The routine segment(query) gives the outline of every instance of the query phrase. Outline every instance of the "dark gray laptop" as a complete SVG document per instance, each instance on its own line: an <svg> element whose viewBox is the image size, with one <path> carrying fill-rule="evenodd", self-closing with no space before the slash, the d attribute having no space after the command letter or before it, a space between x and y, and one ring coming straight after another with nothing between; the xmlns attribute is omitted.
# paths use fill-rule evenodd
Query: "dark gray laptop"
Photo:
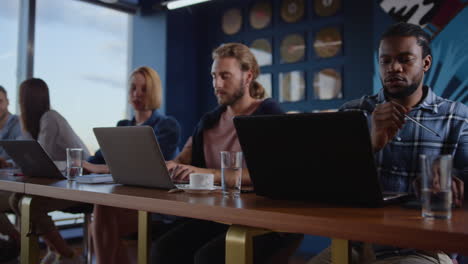
<svg viewBox="0 0 468 264"><path fill-rule="evenodd" d="M129 127L117 127L95 128L93 129L104 157L115 182L121 184L168 189L176 188L172 182L167 169L164 158L152 128L148 126L131 126Z"/></svg>
<svg viewBox="0 0 468 264"><path fill-rule="evenodd" d="M247 116L235 117L234 122L239 140L254 187L256 194L273 198L307 200L374 207L383 205L385 201L404 196L404 194L391 194L388 198L384 198L379 181L371 145L367 119L361 111L348 112L301 114L266 116Z"/></svg>
<svg viewBox="0 0 468 264"><path fill-rule="evenodd" d="M34 140L2 140L0 144L17 165L17 166L21 168L23 175L31 177L42 177L62 179L65 178L61 171L60 171L46 152L38 142Z"/></svg>

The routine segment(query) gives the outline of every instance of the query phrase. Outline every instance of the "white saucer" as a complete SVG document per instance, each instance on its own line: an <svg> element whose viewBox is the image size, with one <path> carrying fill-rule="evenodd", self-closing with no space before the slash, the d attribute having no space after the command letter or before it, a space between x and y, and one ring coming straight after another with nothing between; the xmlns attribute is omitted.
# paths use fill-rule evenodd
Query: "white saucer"
<svg viewBox="0 0 468 264"><path fill-rule="evenodd" d="M218 186L214 186L211 188L201 188L203 189L195 188L190 188L190 185L188 184L179 184L178 183L177 188L182 190L188 193L195 194L203 194L210 193L214 191L218 190L221 188Z"/></svg>

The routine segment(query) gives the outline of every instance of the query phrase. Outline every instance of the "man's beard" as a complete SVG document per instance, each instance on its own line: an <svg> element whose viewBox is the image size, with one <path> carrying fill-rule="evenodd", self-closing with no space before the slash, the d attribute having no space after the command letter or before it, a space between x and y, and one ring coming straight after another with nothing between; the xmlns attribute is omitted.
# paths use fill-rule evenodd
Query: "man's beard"
<svg viewBox="0 0 468 264"><path fill-rule="evenodd" d="M243 88L242 85L243 82L241 81L238 87L238 88L232 95L228 96L223 100L222 98L218 97L218 102L220 105L229 106L230 106L236 103L239 99L243 97L245 93Z"/></svg>
<svg viewBox="0 0 468 264"><path fill-rule="evenodd" d="M421 83L422 81L422 76L418 81L414 82L413 83L406 86L402 91L396 92L393 93L388 91L387 87L384 84L384 93L385 97L389 98L400 99L407 97L413 94L417 89Z"/></svg>

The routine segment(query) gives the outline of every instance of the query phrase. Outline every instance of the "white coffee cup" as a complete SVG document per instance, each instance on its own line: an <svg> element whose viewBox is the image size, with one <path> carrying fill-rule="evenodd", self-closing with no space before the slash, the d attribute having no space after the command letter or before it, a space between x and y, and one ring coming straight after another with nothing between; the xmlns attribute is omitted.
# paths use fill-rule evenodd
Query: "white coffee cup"
<svg viewBox="0 0 468 264"><path fill-rule="evenodd" d="M193 189L209 189L213 188L214 184L214 176L213 174L205 173L190 173L189 177L190 182L189 187Z"/></svg>

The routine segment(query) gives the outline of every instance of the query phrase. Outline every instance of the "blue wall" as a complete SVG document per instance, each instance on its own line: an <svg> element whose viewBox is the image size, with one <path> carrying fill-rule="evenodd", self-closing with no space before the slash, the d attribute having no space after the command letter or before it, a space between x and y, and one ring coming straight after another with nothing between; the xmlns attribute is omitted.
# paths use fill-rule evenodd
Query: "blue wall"
<svg viewBox="0 0 468 264"><path fill-rule="evenodd" d="M213 89L211 83L211 58L210 53L214 46L214 40L210 30L211 24L206 18L214 8L208 5L204 6L203 8L174 10L168 14L167 73L167 84L166 109L168 114L174 116L180 123L182 127L182 145L190 135L203 113L208 111L215 107L217 103L213 94Z"/></svg>
<svg viewBox="0 0 468 264"><path fill-rule="evenodd" d="M182 127L182 140L181 144L184 144L196 123L199 118L199 102L198 81L198 72L195 67L197 52L195 37L196 22L191 14L184 9L180 9L168 14L168 23L170 27L168 31L167 70L166 99L166 109L168 114L174 116L180 123Z"/></svg>
<svg viewBox="0 0 468 264"><path fill-rule="evenodd" d="M129 37L129 68L131 72L138 67L143 66L149 66L156 70L159 74L163 85L163 97L166 97L167 77L166 52L167 48L166 41L167 37L166 26L167 24L166 13L160 13L150 16L136 15L131 19ZM161 108L161 112L165 113L166 103L164 100Z"/></svg>
<svg viewBox="0 0 468 264"><path fill-rule="evenodd" d="M452 100L463 102L464 104L468 104L468 32L467 28L468 22L468 8L465 8L436 36L432 43L433 61L432 69L426 79L426 83L432 86L434 90L437 94Z"/></svg>
<svg viewBox="0 0 468 264"><path fill-rule="evenodd" d="M342 69L343 87L343 98L332 100L312 100L310 94L307 101L295 103L283 103L282 106L287 110L295 110L308 111L323 109L337 108L346 101L371 93L373 89L374 60L372 52L375 48L374 38L374 15L377 4L372 0L362 0L358 10L351 1L342 1L342 9L337 15L319 20L311 15L312 5L308 5L308 14L304 20L296 24L286 24L279 21L279 12L280 0L272 0L273 8L273 25L263 30L253 30L248 28L248 10L254 1L231 0L206 3L190 8L167 12L167 81L166 112L178 119L183 128L183 142L190 135L202 114L212 109L217 105L213 92L210 74L211 66L211 51L220 44L233 41L248 44L256 38L264 36L273 37L273 47L278 47L281 35L291 32L307 32L308 50L312 50L311 44L313 32L327 25L336 25L342 28L344 43L342 54L336 58L326 59L314 59L311 51L308 51L307 60L301 63L289 64L276 64L263 67L262 70L273 73L273 91L278 90L278 72L299 69L312 70L325 67L336 67ZM231 7L238 7L242 8L244 20L241 33L231 36L225 35L221 30L221 19L223 12ZM311 74L307 74L306 80L307 92L312 91L312 79ZM279 60L279 51L274 52L274 62ZM276 99L278 95L274 92Z"/></svg>

